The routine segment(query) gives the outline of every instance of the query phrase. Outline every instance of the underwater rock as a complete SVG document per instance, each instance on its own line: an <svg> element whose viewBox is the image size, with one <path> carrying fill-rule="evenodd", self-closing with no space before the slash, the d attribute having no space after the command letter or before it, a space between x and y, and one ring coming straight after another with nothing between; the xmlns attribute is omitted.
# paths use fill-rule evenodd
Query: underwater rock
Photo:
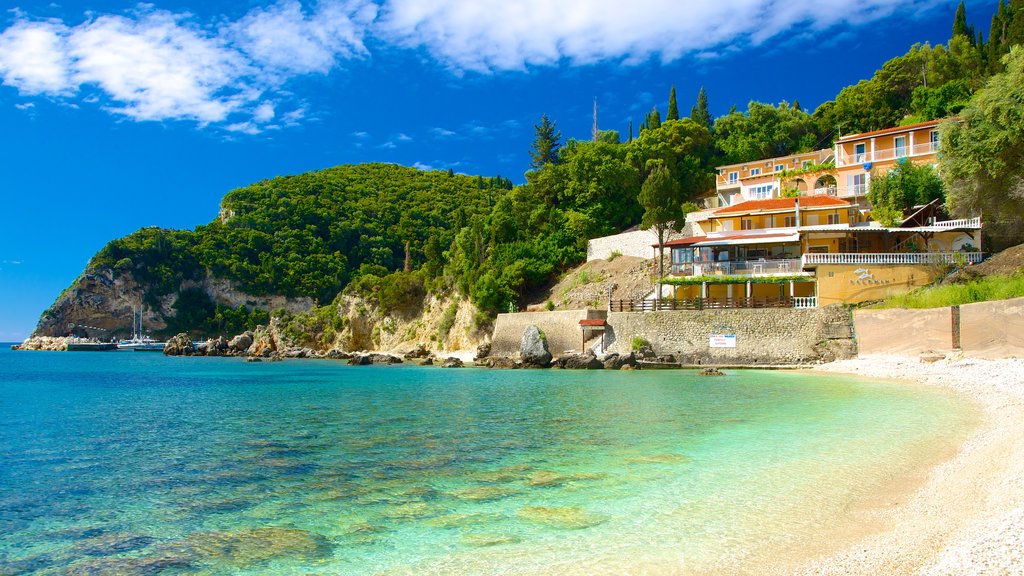
<svg viewBox="0 0 1024 576"><path fill-rule="evenodd" d="M717 368L712 367L708 367L700 370L698 373L699 376L725 376L725 373Z"/></svg>
<svg viewBox="0 0 1024 576"><path fill-rule="evenodd" d="M607 517L575 507L554 507L528 506L519 510L518 515L522 519L554 528L571 530L588 528L605 522Z"/></svg>
<svg viewBox="0 0 1024 576"><path fill-rule="evenodd" d="M72 548L71 552L77 556L108 556L139 549L144 548L155 542L155 538L138 534L126 533L108 533L78 541Z"/></svg>
<svg viewBox="0 0 1024 576"><path fill-rule="evenodd" d="M214 564L226 564L241 568L250 567L269 560L285 557L295 557L309 559L325 557L330 554L332 548L324 536L304 530L285 528L268 527L264 528L244 529L222 532L197 532L168 545L167 551L170 557L187 558L193 563Z"/></svg>
<svg viewBox="0 0 1024 576"><path fill-rule="evenodd" d="M508 544L519 543L521 539L513 535L505 534L466 534L461 539L462 543L470 546L479 547L487 547Z"/></svg>
<svg viewBox="0 0 1024 576"><path fill-rule="evenodd" d="M504 498L519 493L513 489L494 486L482 486L457 490L451 494L457 498L463 500L484 502L485 501L492 501Z"/></svg>

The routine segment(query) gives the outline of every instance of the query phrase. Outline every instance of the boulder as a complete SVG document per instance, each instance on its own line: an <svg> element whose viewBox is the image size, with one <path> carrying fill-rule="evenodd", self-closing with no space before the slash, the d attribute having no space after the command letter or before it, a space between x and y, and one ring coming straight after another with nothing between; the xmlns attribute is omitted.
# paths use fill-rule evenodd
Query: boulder
<svg viewBox="0 0 1024 576"><path fill-rule="evenodd" d="M430 356L430 352L423 344L419 344L416 348L405 353L403 356L405 360L425 358Z"/></svg>
<svg viewBox="0 0 1024 576"><path fill-rule="evenodd" d="M359 366L370 365L370 360L369 355L361 354L363 355L356 355L352 357L347 361L349 365Z"/></svg>
<svg viewBox="0 0 1024 576"><path fill-rule="evenodd" d="M450 357L445 360L441 366L441 367L446 368L460 368L464 367L464 363L458 358L454 357Z"/></svg>
<svg viewBox="0 0 1024 576"><path fill-rule="evenodd" d="M250 330L244 333L237 335L227 342L227 348L234 352L241 353L245 353L253 343L253 334Z"/></svg>
<svg viewBox="0 0 1024 576"><path fill-rule="evenodd" d="M504 357L487 357L482 361L484 366L488 368L501 369L513 369L520 368L521 364L510 358Z"/></svg>
<svg viewBox="0 0 1024 576"><path fill-rule="evenodd" d="M403 362L402 359L395 355L382 353L373 353L368 356L371 364L399 364Z"/></svg>
<svg viewBox="0 0 1024 576"><path fill-rule="evenodd" d="M419 365L422 366L433 366L434 364L434 359L433 355L423 359L419 361Z"/></svg>
<svg viewBox="0 0 1024 576"><path fill-rule="evenodd" d="M346 360L350 359L354 356L347 352L332 348L326 352L325 357L329 359L340 360Z"/></svg>
<svg viewBox="0 0 1024 576"><path fill-rule="evenodd" d="M477 361L485 359L490 356L491 351L492 347L490 342L486 342L478 345L474 360Z"/></svg>
<svg viewBox="0 0 1024 576"><path fill-rule="evenodd" d="M648 343L645 342L634 351L635 357L642 360L654 360L657 356L654 351L652 346Z"/></svg>
<svg viewBox="0 0 1024 576"><path fill-rule="evenodd" d="M164 355L173 356L188 356L195 355L196 351L195 347L192 341L186 333L179 333L168 340L163 351Z"/></svg>
<svg viewBox="0 0 1024 576"><path fill-rule="evenodd" d="M725 373L717 368L713 367L702 368L698 373L698 375L703 376L725 376Z"/></svg>
<svg viewBox="0 0 1024 576"><path fill-rule="evenodd" d="M572 354L560 357L552 363L552 367L568 369L604 369L604 364L591 354Z"/></svg>
<svg viewBox="0 0 1024 576"><path fill-rule="evenodd" d="M520 351L522 364L527 367L548 367L551 362L552 356L548 348L546 339L541 331L535 325L530 325L524 331L522 338Z"/></svg>
<svg viewBox="0 0 1024 576"><path fill-rule="evenodd" d="M628 367L636 368L637 364L637 360L635 354L631 352L629 355L611 354L605 357L603 365L605 369L611 369L616 370Z"/></svg>

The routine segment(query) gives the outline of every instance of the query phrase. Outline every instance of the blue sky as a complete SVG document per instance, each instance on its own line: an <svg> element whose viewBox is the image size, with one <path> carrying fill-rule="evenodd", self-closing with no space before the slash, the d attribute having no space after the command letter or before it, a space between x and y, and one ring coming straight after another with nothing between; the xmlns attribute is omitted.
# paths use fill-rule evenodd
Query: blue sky
<svg viewBox="0 0 1024 576"><path fill-rule="evenodd" d="M664 113L669 87L676 84L682 111L688 111L701 85L706 87L714 116L751 101L797 100L809 111L917 42L946 42L957 3L928 0L727 0L679 2L664 0L520 0L279 0L154 0L150 3L104 0L53 2L0 0L0 341L21 340L31 332L39 316L107 241L144 227L191 228L215 218L223 193L261 179L348 163L378 161L523 180L534 123L546 112L567 137L589 138L594 97L598 99L600 128L626 130L656 104ZM968 3L968 20L986 32L995 2Z"/></svg>

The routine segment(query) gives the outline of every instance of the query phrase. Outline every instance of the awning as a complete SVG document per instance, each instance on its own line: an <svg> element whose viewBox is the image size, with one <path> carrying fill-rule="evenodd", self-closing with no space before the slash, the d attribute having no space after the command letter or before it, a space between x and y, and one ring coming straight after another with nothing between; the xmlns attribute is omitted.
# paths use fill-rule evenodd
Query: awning
<svg viewBox="0 0 1024 576"><path fill-rule="evenodd" d="M799 234L789 234L785 235L770 235L723 239L713 239L693 244L696 247L724 246L743 245L771 243L780 243L799 242Z"/></svg>

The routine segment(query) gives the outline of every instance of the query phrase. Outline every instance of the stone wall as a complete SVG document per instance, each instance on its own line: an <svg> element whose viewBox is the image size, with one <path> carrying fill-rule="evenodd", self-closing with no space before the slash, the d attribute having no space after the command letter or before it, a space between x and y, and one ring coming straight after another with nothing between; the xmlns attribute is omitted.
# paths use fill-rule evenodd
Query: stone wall
<svg viewBox="0 0 1024 576"><path fill-rule="evenodd" d="M670 354L684 364L789 364L848 357L854 353L849 312L841 306L812 309L754 309L609 313L608 318L609 329L607 337L611 342L607 352L629 353L634 336L649 341L657 355L663 356ZM736 335L736 348L710 348L711 335Z"/></svg>
<svg viewBox="0 0 1024 576"><path fill-rule="evenodd" d="M949 352L953 350L954 338L954 326L951 308L915 310L906 309L856 310L854 317L859 349L862 354L879 353L915 355L927 352ZM1024 358L1024 298L960 305L960 345L964 355L982 358Z"/></svg>
<svg viewBox="0 0 1024 576"><path fill-rule="evenodd" d="M579 325L579 320L591 318L604 318L607 312L595 310L570 310L568 311L532 312L499 314L496 320L492 339L491 356L512 357L518 355L524 330L530 325L536 325L545 335L549 350L556 357L569 350L582 350L582 330Z"/></svg>
<svg viewBox="0 0 1024 576"><path fill-rule="evenodd" d="M592 239L588 241L587 256L587 262L602 259L607 260L612 252L617 252L621 255L632 256L649 259L657 257L653 246L658 243L656 234L650 230L636 230L615 235Z"/></svg>

